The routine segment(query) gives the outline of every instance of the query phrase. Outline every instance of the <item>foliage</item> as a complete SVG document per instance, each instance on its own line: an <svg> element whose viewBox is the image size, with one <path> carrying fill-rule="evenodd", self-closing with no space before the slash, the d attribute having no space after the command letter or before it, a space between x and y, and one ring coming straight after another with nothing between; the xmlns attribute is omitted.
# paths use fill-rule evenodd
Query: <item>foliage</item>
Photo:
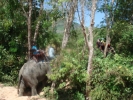
<svg viewBox="0 0 133 100"><path fill-rule="evenodd" d="M17 82L18 75L18 71L24 62L24 58L26 53L25 45L26 41L25 37L26 38L25 34L26 30L26 24L23 16L21 16L20 10L20 6L18 2L18 0L1 0L0 3L1 10L0 11L0 53L1 51L0 58L0 81L2 82L6 82L12 84L16 84Z"/></svg>
<svg viewBox="0 0 133 100"><path fill-rule="evenodd" d="M133 36L132 32L133 26L128 24L128 23L121 22L117 22L116 25L115 23L112 29L112 36L111 34L112 41L110 41L114 44L114 48L115 47L117 52L119 53L123 53L125 55L133 54L133 49L132 51L133 45L132 46L133 40Z"/></svg>
<svg viewBox="0 0 133 100"><path fill-rule="evenodd" d="M113 46L115 50L118 54L122 54L126 56L132 54L133 54L133 49L132 51L133 46L132 44L133 40L133 36L132 32L133 26L129 24L126 22L118 21L120 22L116 22L112 27L112 29L110 29L111 44L112 48ZM96 34L94 34L94 39L95 43L94 41L94 45L96 48L95 44L96 46L96 42L98 38L106 38L106 28L104 27L100 27L102 28L96 28L95 31Z"/></svg>
<svg viewBox="0 0 133 100"><path fill-rule="evenodd" d="M61 59L63 60L60 62L62 62L60 67L58 67L58 70L56 69L51 77L52 80L56 82L56 85L57 91L64 91L68 92L66 91L70 89L74 90L72 89L79 91L83 93L85 91L85 87L83 86L85 86L86 74L86 66L84 65L83 64L83 62L85 62L84 60L80 61L82 62L82 65L81 63L78 62L81 62L75 59L77 58L74 58L79 56L71 53L67 54L69 53L64 53L65 55L65 57ZM75 91L70 91L73 92Z"/></svg>
<svg viewBox="0 0 133 100"><path fill-rule="evenodd" d="M50 90L50 87L45 87L43 88L44 96L49 100L58 100L58 94L55 90L52 92L48 91Z"/></svg>
<svg viewBox="0 0 133 100"><path fill-rule="evenodd" d="M16 84L17 81L18 71L21 66L24 62L23 58L18 59L18 58L11 54L9 54L9 53L6 49L5 50L3 46L0 46L0 51L1 53L0 56L1 54L0 59L0 81L9 83L14 84Z"/></svg>
<svg viewBox="0 0 133 100"><path fill-rule="evenodd" d="M84 45L84 39L82 33L80 29L80 25L76 23L73 23L73 27L71 27L71 32L67 47L64 51L60 52L60 47L63 34L65 21L64 20L64 12L57 6L61 6L55 4L58 2L51 2L50 5L52 5L52 9L43 10L42 16L38 18L39 6L39 0L36 6L36 0L33 0L33 5L32 22L32 32L34 32L36 26L37 20L41 19L39 30L39 34L37 38L37 43L40 49L44 49L47 45L51 44L55 44L58 49L58 54L61 54L52 62L53 68L53 73L50 79L56 83L56 84L53 96L48 91L50 87L44 88L45 96L51 99L55 98L59 100L85 100L85 96L86 82L87 77L86 70L88 58L87 48ZM95 52L93 61L93 65L94 69L93 69L90 82L91 84L91 92L92 100L125 100L131 96L133 92L133 87L132 89L133 81L133 67L132 69L133 63L132 56L133 52L132 47L133 49L133 36L132 32L133 28L132 23L132 13L133 11L132 0L127 1L117 0L117 3L115 0L116 8L112 8L108 6L107 7L110 14L111 8L114 15L114 23L112 27L110 32L111 38L111 44L116 50L117 54L113 55L109 54L106 59L103 57L103 53L96 49L96 40L99 38L105 38L106 32L106 26L99 28L95 28L94 33L94 48ZM18 73L20 68L25 61L25 57L27 53L27 24L25 18L22 14L22 10L19 3L19 0L1 0L0 5L1 9L0 10L0 82L4 82L12 84L17 84ZM64 1L60 0L59 3L63 3ZM55 24L55 28L54 26L53 22ZM65 0L66 1L70 0Z"/></svg>
<svg viewBox="0 0 133 100"><path fill-rule="evenodd" d="M131 96L133 88L132 89L133 81L133 70L131 66L132 66L132 61L131 57L124 57L117 54L116 54L112 57L109 56L106 58L101 59L100 54L99 57L95 57L93 63L94 61L94 68L93 72L91 76L91 95L93 100L100 100L98 99L105 100L112 100L110 99L116 100L120 99L125 100Z"/></svg>
<svg viewBox="0 0 133 100"><path fill-rule="evenodd" d="M80 49L82 48L79 48L75 50L73 50L69 48L62 52L58 58L54 60L52 64L53 66L53 72L50 78L50 79L56 83L55 90L58 94L58 100L76 100L84 100L85 86L86 86L85 84L87 76L86 70L87 60L87 56L83 57L82 56L83 54L81 50ZM78 42L75 43L79 43L78 44L74 46L78 47L78 45L82 45ZM68 96L69 94L69 98Z"/></svg>
<svg viewBox="0 0 133 100"><path fill-rule="evenodd" d="M114 12L114 19L116 22L119 21L125 21L129 23L133 20L132 17L133 9L133 5L132 0L128 0L128 3L127 0L124 1L118 0L116 2L116 5L117 3L116 8Z"/></svg>

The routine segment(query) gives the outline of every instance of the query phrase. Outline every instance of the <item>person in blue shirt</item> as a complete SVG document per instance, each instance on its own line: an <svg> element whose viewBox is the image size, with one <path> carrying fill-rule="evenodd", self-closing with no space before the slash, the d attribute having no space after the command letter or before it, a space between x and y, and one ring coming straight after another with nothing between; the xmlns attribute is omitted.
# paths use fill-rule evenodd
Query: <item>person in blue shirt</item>
<svg viewBox="0 0 133 100"><path fill-rule="evenodd" d="M34 42L32 46L33 53L34 55L39 54L39 50L38 50L36 45L35 44Z"/></svg>
<svg viewBox="0 0 133 100"><path fill-rule="evenodd" d="M33 55L39 54L39 50L38 50L35 42L33 41L32 43L32 47L31 48L33 52Z"/></svg>
<svg viewBox="0 0 133 100"><path fill-rule="evenodd" d="M36 45L35 40L34 42L33 40L31 49L32 53L32 57L36 62L43 61L44 61L44 52L43 54L42 50L38 50L37 46Z"/></svg>

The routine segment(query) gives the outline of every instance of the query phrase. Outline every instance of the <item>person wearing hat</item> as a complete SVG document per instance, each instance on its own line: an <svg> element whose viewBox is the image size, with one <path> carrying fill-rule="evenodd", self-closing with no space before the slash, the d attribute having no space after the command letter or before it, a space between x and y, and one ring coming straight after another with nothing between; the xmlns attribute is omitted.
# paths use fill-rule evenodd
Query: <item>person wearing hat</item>
<svg viewBox="0 0 133 100"><path fill-rule="evenodd" d="M45 60L44 59L44 52L43 54L42 50L38 50L37 46L36 45L35 40L34 42L33 40L31 49L32 53L32 58L37 62Z"/></svg>
<svg viewBox="0 0 133 100"><path fill-rule="evenodd" d="M33 41L32 44L32 48L30 48L34 51L33 52L34 55L39 54L39 51L36 45L35 41Z"/></svg>

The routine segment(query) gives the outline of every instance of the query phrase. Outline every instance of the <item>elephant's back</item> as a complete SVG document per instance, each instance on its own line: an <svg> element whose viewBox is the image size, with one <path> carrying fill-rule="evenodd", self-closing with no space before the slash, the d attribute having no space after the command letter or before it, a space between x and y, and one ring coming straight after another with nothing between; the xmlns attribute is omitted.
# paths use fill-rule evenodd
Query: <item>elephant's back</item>
<svg viewBox="0 0 133 100"><path fill-rule="evenodd" d="M49 68L50 70L50 63L48 62L39 62L37 63L33 66L34 71L35 70L48 71Z"/></svg>
<svg viewBox="0 0 133 100"><path fill-rule="evenodd" d="M51 70L50 63L48 62L40 62L36 63L35 61L31 60L27 62L23 67L23 71L22 75L25 76L33 75L38 74L42 75L40 74L46 74Z"/></svg>

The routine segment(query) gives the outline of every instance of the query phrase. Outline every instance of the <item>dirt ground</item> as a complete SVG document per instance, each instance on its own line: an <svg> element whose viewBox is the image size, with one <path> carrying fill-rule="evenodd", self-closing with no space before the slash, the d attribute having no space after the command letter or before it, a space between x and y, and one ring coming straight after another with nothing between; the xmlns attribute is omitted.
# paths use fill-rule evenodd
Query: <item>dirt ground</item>
<svg viewBox="0 0 133 100"><path fill-rule="evenodd" d="M0 83L0 100L46 100L46 98L41 98L42 93L41 92L39 96L23 96L19 97L17 93L17 88L12 86L4 86L4 85Z"/></svg>

